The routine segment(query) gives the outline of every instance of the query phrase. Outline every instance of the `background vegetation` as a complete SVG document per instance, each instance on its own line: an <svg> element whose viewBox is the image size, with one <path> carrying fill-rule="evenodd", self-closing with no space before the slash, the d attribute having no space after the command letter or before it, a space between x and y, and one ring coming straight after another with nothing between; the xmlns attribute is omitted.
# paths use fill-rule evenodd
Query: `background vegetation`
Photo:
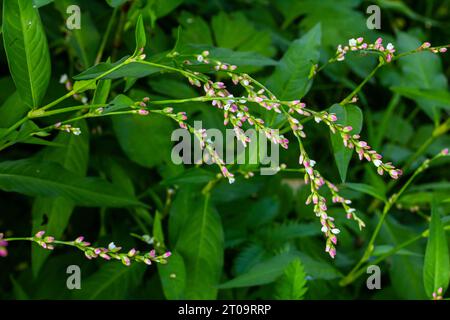
<svg viewBox="0 0 450 320"><path fill-rule="evenodd" d="M338 205L328 208L340 227L337 257L333 261L323 249L324 240L312 207L304 204L310 191L299 172L283 171L273 177L256 175L249 180L238 174L234 185L216 177L216 167L174 165L170 158L170 135L176 124L158 115L143 117L136 115L101 117L78 122L82 135L52 132L50 136L29 136L30 132L62 120L66 115L39 119L15 129L17 143L9 147L5 141L0 142L0 231L9 236L28 236L42 230L59 239L72 240L82 234L100 247L113 241L125 248L136 247L146 251L149 246L130 234L151 235L158 250L169 249L173 254L165 265L124 264L87 259L78 250L65 247L50 252L27 242L10 242L8 258L0 258L0 299L302 299L430 299L439 287L448 286L448 232L450 207L448 158L437 159L402 190L420 164L450 145L449 97L447 80L450 70L448 55L426 52L407 56L381 68L359 93L357 105L346 117L349 124L361 128L361 136L386 158L405 172L398 181L377 175L372 165L358 161L355 155L348 161L339 158L341 150L333 144L327 127L307 122L304 127L309 136L303 143L323 175L338 185L367 226L361 231ZM22 52L7 51L12 39L4 38L0 50L0 134L20 120L33 107L49 104L68 92L59 79L65 73L71 78L101 61L116 61L135 50L135 27L140 14L144 18L147 59L177 66L175 62L163 60L176 44L180 53L200 53L207 48L216 59L236 65L275 91L281 100L301 99L314 110L326 110L346 97L377 65L377 55L348 55L345 61L328 65L314 79L312 87L306 76L314 60L322 67L335 53L337 45L360 36L372 42L379 37L394 44L398 53L416 49L426 40L437 46L449 44L449 1L275 0L133 0L35 0L40 15L29 9L22 21L34 27L40 16L44 32L28 41L37 64L50 62L51 76L30 68L41 96L23 94L26 90L13 81L6 54L20 57ZM91 101L111 101L122 93L137 101L148 95L152 100L191 98L202 94L180 75L164 72L145 73L129 70L107 84L112 86L104 97L94 97L94 89L81 93ZM63 185L80 185L88 192L79 197L52 195L47 187L24 182L13 186L9 175L47 168L33 166L38 160L64 167L64 172L47 167L49 180L58 178ZM188 111L190 121L201 119L207 128L224 128L222 114L205 102L173 106L179 111ZM367 290L365 265L374 263L381 267L382 290ZM78 3L82 10L81 30L66 30L67 6ZM82 271L82 290L68 291L66 267L79 264ZM373 3L381 7L381 30L368 30L366 8ZM294 145L279 155L288 168L298 168L298 148ZM81 96L60 102L61 108L80 104ZM6 21L20 21L18 16L2 15L3 31ZM381 227L371 249L367 250L377 225ZM10 168L7 163L29 159ZM382 224L378 224L383 212L387 215ZM401 196L390 198L401 190Z"/></svg>

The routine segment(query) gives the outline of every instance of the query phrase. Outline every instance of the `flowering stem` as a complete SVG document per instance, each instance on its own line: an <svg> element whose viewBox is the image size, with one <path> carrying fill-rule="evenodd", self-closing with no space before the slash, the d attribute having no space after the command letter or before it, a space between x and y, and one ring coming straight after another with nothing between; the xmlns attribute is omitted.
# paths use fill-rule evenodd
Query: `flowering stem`
<svg viewBox="0 0 450 320"><path fill-rule="evenodd" d="M350 103L353 98L354 97L358 94L365 84L375 75L378 70L379 69L384 65L384 61L382 60L380 60L380 62L378 64L369 74L352 92L339 103L340 105L344 105Z"/></svg>
<svg viewBox="0 0 450 320"><path fill-rule="evenodd" d="M105 107L109 104L95 104L91 105L81 105L63 108L50 111L46 111L43 113L37 114L33 114L29 115L29 119L35 118L39 118L51 116L55 115L79 110L95 108Z"/></svg>
<svg viewBox="0 0 450 320"><path fill-rule="evenodd" d="M445 155L445 154L441 152L437 155L431 159L425 160L417 170L413 174L397 193L394 193L385 204L382 214L374 231L364 252L362 257L356 265L350 272L350 273L341 280L340 283L341 286L345 286L351 283L356 279L355 274L360 267L369 259L374 248L374 244L377 237L380 231L386 217L391 208L400 197L407 189L416 177L428 168L431 162Z"/></svg>
<svg viewBox="0 0 450 320"><path fill-rule="evenodd" d="M420 240L420 239L427 238L429 235L429 229L427 229L419 235L408 240L398 245L376 259L370 262L371 265L377 265L389 257L395 254L402 249ZM353 272L352 280L355 280L365 273L367 268L364 266ZM446 231L450 231L450 226L445 226L444 229Z"/></svg>

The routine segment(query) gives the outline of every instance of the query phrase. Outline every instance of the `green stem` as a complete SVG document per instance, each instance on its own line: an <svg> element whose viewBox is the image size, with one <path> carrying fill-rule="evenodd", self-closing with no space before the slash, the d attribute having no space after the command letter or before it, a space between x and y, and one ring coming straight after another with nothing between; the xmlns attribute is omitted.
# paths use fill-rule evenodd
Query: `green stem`
<svg viewBox="0 0 450 320"><path fill-rule="evenodd" d="M407 247L423 238L427 238L429 235L429 229L427 229L419 235L408 240L398 245L376 259L370 262L371 265L377 265L389 257L395 254L402 249ZM355 280L360 277L360 276L366 272L367 268L365 266L360 268L353 273L353 280ZM450 230L450 226L445 226L443 229L447 231Z"/></svg>
<svg viewBox="0 0 450 320"><path fill-rule="evenodd" d="M116 7L113 11L111 18L110 18L108 23L107 28L104 35L99 49L95 60L95 65L99 63L101 63L100 62L102 58L104 49L109 38L111 31L112 27L114 24L118 10L118 7Z"/></svg>
<svg viewBox="0 0 450 320"><path fill-rule="evenodd" d="M79 110L97 108L105 107L109 104L95 104L91 105L81 105L63 108L44 112L44 113L33 114L33 113L29 115L29 119L36 118L41 118L55 115Z"/></svg>
<svg viewBox="0 0 450 320"><path fill-rule="evenodd" d="M341 105L343 105L347 104L351 101L353 97L357 95L366 83L375 75L378 70L379 69L384 65L384 61L380 61L378 64L369 74L351 93L340 102Z"/></svg>
<svg viewBox="0 0 450 320"><path fill-rule="evenodd" d="M439 154L433 158L425 160L422 164L407 181L397 193L393 194L385 204L382 214L375 229L363 254L361 258L354 268L350 271L348 275L343 278L340 282L340 286L345 286L351 283L355 280L355 274L360 267L369 259L372 252L373 252L374 246L375 241L380 231L386 217L391 208L400 197L407 189L418 175L420 174L429 167L430 162L434 160L443 156L442 154Z"/></svg>
<svg viewBox="0 0 450 320"><path fill-rule="evenodd" d="M386 129L392 114L397 106L400 100L401 96L398 94L394 94L389 103L387 109L384 113L382 120L380 124L378 132L379 132L373 144L375 149L377 149L380 145L383 140Z"/></svg>

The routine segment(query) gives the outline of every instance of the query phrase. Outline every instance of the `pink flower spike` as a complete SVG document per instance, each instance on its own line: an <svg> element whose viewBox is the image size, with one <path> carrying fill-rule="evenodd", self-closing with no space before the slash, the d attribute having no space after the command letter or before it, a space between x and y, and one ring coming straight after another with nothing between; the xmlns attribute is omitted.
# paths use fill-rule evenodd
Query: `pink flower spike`
<svg viewBox="0 0 450 320"><path fill-rule="evenodd" d="M447 52L447 48L441 48L440 47L439 52L443 53Z"/></svg>
<svg viewBox="0 0 450 320"><path fill-rule="evenodd" d="M149 252L150 257L155 257L156 253L154 249Z"/></svg>
<svg viewBox="0 0 450 320"><path fill-rule="evenodd" d="M166 251L168 252L164 253L163 257L166 258L170 257L172 254L170 251Z"/></svg>
<svg viewBox="0 0 450 320"><path fill-rule="evenodd" d="M424 48L429 48L431 45L431 43L429 42L424 42L421 47Z"/></svg>
<svg viewBox="0 0 450 320"><path fill-rule="evenodd" d="M444 156L449 154L449 150L450 149L446 148L442 150L441 152L442 156L443 154Z"/></svg>

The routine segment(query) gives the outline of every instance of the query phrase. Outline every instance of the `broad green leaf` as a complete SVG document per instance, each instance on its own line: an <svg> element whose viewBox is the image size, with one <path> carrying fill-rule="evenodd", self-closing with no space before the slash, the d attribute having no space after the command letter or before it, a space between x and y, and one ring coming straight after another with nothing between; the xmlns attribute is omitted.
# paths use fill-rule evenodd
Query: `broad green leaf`
<svg viewBox="0 0 450 320"><path fill-rule="evenodd" d="M46 37L39 15L38 11L30 0L10 0L3 2L3 40L9 67L17 89L23 102L29 107L32 108L39 106L46 92L51 73L50 57Z"/></svg>
<svg viewBox="0 0 450 320"><path fill-rule="evenodd" d="M399 83L395 85L403 88L407 87L415 89L421 89L437 91L448 91L447 79L442 71L442 64L438 55L428 52L407 56L399 60L399 64L402 70L402 76ZM433 120L438 119L439 113L436 107L441 107L446 106L447 109L450 101L436 101L436 97L430 99L429 95L413 97L418 106ZM423 43L416 38L406 33L400 32L398 35L398 50L404 52L415 49Z"/></svg>
<svg viewBox="0 0 450 320"><path fill-rule="evenodd" d="M233 49L239 51L248 51L257 52L264 55L271 56L274 52L272 44L271 34L263 30L257 30L251 21L241 12L233 12L229 14L222 11L211 19L211 25L217 47Z"/></svg>
<svg viewBox="0 0 450 320"><path fill-rule="evenodd" d="M78 124L85 134L78 136L65 134L61 132L54 142L61 143L64 147L60 148L48 147L43 151L42 160L56 162L66 169L78 175L85 176L88 167L89 139L87 125L83 122ZM50 235L59 238L63 235L75 206L72 200L62 197L53 198L39 197L34 200L32 212L33 228L33 234L41 230L45 230ZM32 270L35 277L37 276L44 262L51 253L36 246L32 246ZM43 225L44 217L46 217L47 223Z"/></svg>
<svg viewBox="0 0 450 320"><path fill-rule="evenodd" d="M307 283L305 270L299 258L297 258L290 263L285 269L282 276L277 280L275 288L275 295L276 299L281 300L303 300L305 294L307 290L306 283Z"/></svg>
<svg viewBox="0 0 450 320"><path fill-rule="evenodd" d="M129 296L130 292L141 283L146 267L143 263L134 263L128 267L117 261L112 261L103 264L99 270L82 281L80 290L74 290L72 298L86 300L115 300L124 299Z"/></svg>
<svg viewBox="0 0 450 320"><path fill-rule="evenodd" d="M312 82L309 78L311 67L317 63L319 59L320 52L319 52L321 40L321 28L319 24L306 33L303 37L293 42L277 66L274 72L267 82L268 88L281 100L294 100L303 98L309 90Z"/></svg>
<svg viewBox="0 0 450 320"><path fill-rule="evenodd" d="M22 101L19 93L16 91L10 95L0 108L0 128L7 128L13 125L23 117L29 110L26 104Z"/></svg>
<svg viewBox="0 0 450 320"><path fill-rule="evenodd" d="M445 109L450 110L450 93L446 90L439 90L419 88L415 88L394 86L395 87L391 87L391 90L404 96L411 99L418 100L423 99L431 101L436 103L436 107L439 107Z"/></svg>
<svg viewBox="0 0 450 320"><path fill-rule="evenodd" d="M158 270L162 286L166 299L171 300L175 300L184 299L185 292L186 288L186 270L183 258L178 252L173 252L167 264L158 264Z"/></svg>
<svg viewBox="0 0 450 320"><path fill-rule="evenodd" d="M329 110L330 113L335 113L337 117L337 123L346 126L352 126L353 130L352 130L351 134L358 134L361 132L363 121L363 116L362 112L360 108L354 105L348 105L342 106L338 104L334 104ZM348 168L353 152L353 150L348 148L344 146L342 138L338 133L334 134L330 132L331 139L336 165L338 169L342 182L345 182Z"/></svg>
<svg viewBox="0 0 450 320"><path fill-rule="evenodd" d="M227 289L232 288L247 287L266 284L270 283L276 280L282 274L285 267L295 259L295 255L291 253L284 253L263 262L259 263L253 267L246 273L224 283L219 286L220 289Z"/></svg>
<svg viewBox="0 0 450 320"><path fill-rule="evenodd" d="M317 279L330 280L340 278L343 276L339 270L329 261L323 261L315 259L306 254L302 252L297 252L296 254L301 260L307 274L312 280Z"/></svg>
<svg viewBox="0 0 450 320"><path fill-rule="evenodd" d="M122 149L131 160L145 167L153 167L166 161L170 161L171 148L172 142L170 141L173 125L170 119L160 115L151 113L147 116L133 115L127 115L119 117L113 117L112 120L115 133Z"/></svg>
<svg viewBox="0 0 450 320"><path fill-rule="evenodd" d="M446 234L442 224L436 201L433 201L432 206L431 219L429 229L429 235L426 248L423 272L424 285L427 296L431 299L433 293L438 291L439 288L442 288L444 294L449 284L450 274L450 262L449 251Z"/></svg>
<svg viewBox="0 0 450 320"><path fill-rule="evenodd" d="M111 80L100 80L97 84L92 101L92 104L104 104L107 102L111 87Z"/></svg>
<svg viewBox="0 0 450 320"><path fill-rule="evenodd" d="M357 191L367 194L385 202L386 201L386 197L384 193L381 190L374 187L370 185L359 183L347 183L344 185L351 189Z"/></svg>
<svg viewBox="0 0 450 320"><path fill-rule="evenodd" d="M39 8L53 2L55 0L33 0L34 5L38 8Z"/></svg>
<svg viewBox="0 0 450 320"><path fill-rule="evenodd" d="M106 1L111 7L115 8L120 6L128 1L129 0L106 0Z"/></svg>
<svg viewBox="0 0 450 320"><path fill-rule="evenodd" d="M199 184L205 184L212 180L216 177L216 173L199 168L192 168L187 170L174 177L171 177L162 181L161 180L161 184L167 186L176 185Z"/></svg>
<svg viewBox="0 0 450 320"><path fill-rule="evenodd" d="M161 71L161 68L147 65L135 62L123 66L120 68L103 77L103 79L113 79L129 77L135 78L139 78L147 76ZM73 77L76 80L87 80L96 78L101 75L113 68L123 63L130 56L126 56L113 63L109 62L100 63L92 67Z"/></svg>
<svg viewBox="0 0 450 320"><path fill-rule="evenodd" d="M135 37L136 45L135 54L136 54L145 48L146 43L146 39L144 23L143 22L142 16L141 14L138 18L135 31Z"/></svg>
<svg viewBox="0 0 450 320"><path fill-rule="evenodd" d="M185 209L189 214L189 218L181 231L179 238L176 245L176 250L181 254L184 259L186 267L186 299L214 299L217 297L218 285L222 274L224 254L224 237L220 217L209 201L209 195L189 204Z"/></svg>
<svg viewBox="0 0 450 320"><path fill-rule="evenodd" d="M104 180L97 178L87 178L79 176L64 168L59 164L52 162L24 159L26 160L8 161L0 162L0 190L16 192L32 196L64 197L70 199L80 206L106 207L143 206L136 198L127 195L119 188Z"/></svg>
<svg viewBox="0 0 450 320"><path fill-rule="evenodd" d="M419 255L395 255L390 258L391 262L388 269L394 290L398 297L404 299L422 299L426 298L422 280L423 268L423 258ZM388 217L383 224L377 243L397 246L417 235L417 231L397 222L393 217ZM423 253L423 248L418 242L409 246L408 250L415 253ZM377 219L372 223L378 223Z"/></svg>
<svg viewBox="0 0 450 320"><path fill-rule="evenodd" d="M173 246L177 243L181 233L187 222L190 216L190 211L188 210L192 205L195 202L196 190L191 188L188 186L184 186L178 190L173 201L172 205L170 209L169 218L169 235L170 245Z"/></svg>

